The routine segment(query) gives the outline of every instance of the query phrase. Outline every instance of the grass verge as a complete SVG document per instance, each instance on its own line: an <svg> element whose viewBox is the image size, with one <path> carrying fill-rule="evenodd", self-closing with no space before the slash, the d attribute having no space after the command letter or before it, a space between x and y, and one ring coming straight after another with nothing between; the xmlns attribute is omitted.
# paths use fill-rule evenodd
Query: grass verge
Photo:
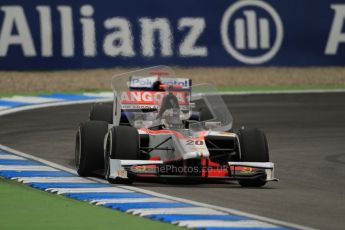
<svg viewBox="0 0 345 230"><path fill-rule="evenodd" d="M345 67L309 67L305 68L291 67L237 67L200 67L186 68L174 66L176 76L187 77L192 79L194 83L211 82L216 85L226 87L230 86L235 88L245 86L290 86L329 85L345 85ZM138 70L139 68L112 68L108 69L71 70L55 71L0 71L0 92L37 92L41 91L56 92L80 90L94 90L103 89L110 90L112 76L134 70Z"/></svg>
<svg viewBox="0 0 345 230"><path fill-rule="evenodd" d="M5 230L9 229L13 230L17 229L36 230L73 229L94 230L103 229L179 229L175 225L154 221L113 210L104 207L92 205L88 203L75 200L38 190L14 181L11 181L0 177L0 229Z"/></svg>

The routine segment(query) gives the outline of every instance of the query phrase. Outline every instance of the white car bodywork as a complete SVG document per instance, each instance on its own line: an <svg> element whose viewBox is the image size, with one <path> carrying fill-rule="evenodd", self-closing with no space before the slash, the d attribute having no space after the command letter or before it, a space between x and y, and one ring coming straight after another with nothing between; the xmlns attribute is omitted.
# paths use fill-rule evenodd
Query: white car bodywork
<svg viewBox="0 0 345 230"><path fill-rule="evenodd" d="M228 139L232 144L227 151L236 151L240 154L239 139L236 133L231 132L232 124L232 117L221 97L214 92L214 87L207 85L198 85L192 87L190 78L176 78L174 73L169 67L159 66L120 75L113 78L114 102L114 123L110 127L121 125L121 120L124 114L130 125L137 128L140 137L145 136L149 143L145 148L151 159L141 160L110 159L110 169L109 178L128 178L128 172L135 172L141 175L153 175L160 176L158 170L160 166L174 162L198 159L210 160L210 146L207 146L206 139L211 138L215 139L220 138ZM205 176L212 178L220 178L237 179L242 176L258 173L265 174L267 182L274 180L274 164L270 162L251 162L227 161L222 167L226 166L229 170L226 176L221 173L212 177L208 172ZM198 115L198 111L194 110L195 105L193 100L201 100L208 109L208 119L201 121L199 110L199 119L190 123L187 129L184 122L190 120L194 113ZM164 96L170 94L174 95L178 102L178 114L174 109L166 110L161 118L159 114ZM156 81L160 81L160 84L170 86L170 91L163 90L159 91L151 90ZM177 86L177 90L173 91L171 86ZM204 171L200 174L204 177ZM158 129L154 127L164 127ZM174 123L174 119L178 121Z"/></svg>

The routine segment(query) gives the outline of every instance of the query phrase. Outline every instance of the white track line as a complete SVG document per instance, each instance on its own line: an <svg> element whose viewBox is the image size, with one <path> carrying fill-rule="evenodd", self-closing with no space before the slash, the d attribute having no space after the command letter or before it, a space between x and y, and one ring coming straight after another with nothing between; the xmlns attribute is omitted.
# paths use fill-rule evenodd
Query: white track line
<svg viewBox="0 0 345 230"><path fill-rule="evenodd" d="M129 198L111 199L103 199L93 200L89 202L98 205L103 205L109 203L133 203L150 202L157 202L168 203L172 203L177 202L171 200L159 198L153 197L155 198Z"/></svg>
<svg viewBox="0 0 345 230"><path fill-rule="evenodd" d="M111 98L115 95L114 94L113 92L102 92L98 93L83 93L84 96L98 97Z"/></svg>
<svg viewBox="0 0 345 230"><path fill-rule="evenodd" d="M99 102L108 102L112 101L112 99L106 98L104 99L89 99L81 101L65 101L50 103L37 104L26 106L14 107L10 107L7 109L1 110L0 112L0 116L2 116L8 114L12 114L18 112L36 109L43 108L59 106L73 105L78 104L96 103Z"/></svg>
<svg viewBox="0 0 345 230"><path fill-rule="evenodd" d="M196 221L187 220L183 221L177 221L172 223L174 223L181 227L195 228L216 227L221 227L226 228L224 227L241 228L276 228L277 226L259 221L255 220L247 220L231 221L211 220L198 220Z"/></svg>
<svg viewBox="0 0 345 230"><path fill-rule="evenodd" d="M0 154L0 160L28 160L25 158L21 157L11 154Z"/></svg>
<svg viewBox="0 0 345 230"><path fill-rule="evenodd" d="M11 97L1 98L1 100L2 100L13 102L33 103L32 104L44 103L60 101L63 99L52 98L48 98L36 96L15 96Z"/></svg>
<svg viewBox="0 0 345 230"><path fill-rule="evenodd" d="M0 110L3 110L11 108L12 107L6 106L0 106ZM1 97L0 99L1 101Z"/></svg>
<svg viewBox="0 0 345 230"><path fill-rule="evenodd" d="M95 188L49 188L45 190L48 191L59 194L72 193L87 193L91 192L100 193L108 193L110 192L115 193L132 192L134 191L129 191L125 189L114 187L99 187Z"/></svg>
<svg viewBox="0 0 345 230"><path fill-rule="evenodd" d="M0 165L0 170L2 170L7 171L5 170L14 171L59 171L56 169L51 167L45 166L29 166L25 165L21 166L11 165Z"/></svg>
<svg viewBox="0 0 345 230"><path fill-rule="evenodd" d="M135 215L145 216L157 214L192 214L211 215L224 215L228 214L228 213L215 210L210 208L200 207L181 207L177 208L164 208L144 209L130 209L126 211Z"/></svg>
<svg viewBox="0 0 345 230"><path fill-rule="evenodd" d="M18 178L12 178L14 179L20 181L18 182L27 183L68 183L97 183L80 177L20 177Z"/></svg>

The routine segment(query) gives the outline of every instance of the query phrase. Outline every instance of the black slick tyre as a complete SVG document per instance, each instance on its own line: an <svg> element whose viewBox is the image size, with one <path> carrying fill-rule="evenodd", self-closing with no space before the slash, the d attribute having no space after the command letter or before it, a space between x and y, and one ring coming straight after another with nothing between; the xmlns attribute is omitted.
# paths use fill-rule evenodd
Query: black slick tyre
<svg viewBox="0 0 345 230"><path fill-rule="evenodd" d="M269 162L269 154L268 145L265 133L259 129L243 129L239 130L238 135L239 137L241 154L240 158L242 162ZM265 178L257 178L255 179L243 179L239 180L239 184L244 187L260 187L265 186L266 182Z"/></svg>
<svg viewBox="0 0 345 230"><path fill-rule="evenodd" d="M106 145L105 160L105 177L110 183L123 184L129 184L133 182L132 178L125 179L127 178L118 178L114 179L109 177L110 173L110 159L129 160L135 160L140 159L139 154L139 135L137 129L127 126L115 126L109 131Z"/></svg>
<svg viewBox="0 0 345 230"><path fill-rule="evenodd" d="M114 123L113 122L113 107L111 104L97 103L92 105L89 116L90 120L95 121L104 121L110 124Z"/></svg>
<svg viewBox="0 0 345 230"><path fill-rule="evenodd" d="M78 174L83 177L88 176L92 176L96 170L103 169L104 165L104 138L108 130L108 123L103 121L88 121L80 124L76 135L75 156L75 163Z"/></svg>

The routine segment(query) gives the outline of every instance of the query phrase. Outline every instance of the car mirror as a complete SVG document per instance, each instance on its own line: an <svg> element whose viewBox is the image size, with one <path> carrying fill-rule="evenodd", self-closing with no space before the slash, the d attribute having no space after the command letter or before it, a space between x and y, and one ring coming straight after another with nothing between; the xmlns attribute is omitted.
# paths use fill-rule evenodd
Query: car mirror
<svg viewBox="0 0 345 230"><path fill-rule="evenodd" d="M210 130L221 127L221 122L205 122L205 128L208 129L212 129Z"/></svg>

